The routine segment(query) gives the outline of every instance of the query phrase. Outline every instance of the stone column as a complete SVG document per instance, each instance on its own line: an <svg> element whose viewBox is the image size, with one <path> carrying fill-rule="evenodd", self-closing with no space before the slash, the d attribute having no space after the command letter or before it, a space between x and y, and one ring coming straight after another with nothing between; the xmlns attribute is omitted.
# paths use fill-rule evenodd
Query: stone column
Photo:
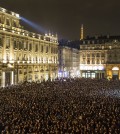
<svg viewBox="0 0 120 134"><path fill-rule="evenodd" d="M2 87L5 87L5 72L3 70L2 75Z"/></svg>

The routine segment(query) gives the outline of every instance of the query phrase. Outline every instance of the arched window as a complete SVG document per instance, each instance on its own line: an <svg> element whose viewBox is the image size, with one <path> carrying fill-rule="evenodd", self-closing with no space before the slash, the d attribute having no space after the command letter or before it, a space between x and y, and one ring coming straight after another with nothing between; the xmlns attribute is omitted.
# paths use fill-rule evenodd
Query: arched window
<svg viewBox="0 0 120 134"><path fill-rule="evenodd" d="M113 67L112 70L119 70L119 68L117 67Z"/></svg>

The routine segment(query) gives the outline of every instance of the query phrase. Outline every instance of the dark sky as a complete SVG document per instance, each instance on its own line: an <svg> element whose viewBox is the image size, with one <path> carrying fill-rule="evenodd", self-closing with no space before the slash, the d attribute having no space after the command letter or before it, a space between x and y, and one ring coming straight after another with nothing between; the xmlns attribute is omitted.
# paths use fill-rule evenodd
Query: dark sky
<svg viewBox="0 0 120 134"><path fill-rule="evenodd" d="M58 33L59 38L64 38L72 40L77 39L79 39L80 35L80 27L82 23L84 26L84 32L85 36L90 35L104 35L108 34L113 35L120 35L120 0L0 0L0 7L6 8L6 9L19 13L21 17L22 16L43 27L48 31L50 30L50 31L54 33ZM28 30L30 30L34 32L38 32L28 27L24 27Z"/></svg>

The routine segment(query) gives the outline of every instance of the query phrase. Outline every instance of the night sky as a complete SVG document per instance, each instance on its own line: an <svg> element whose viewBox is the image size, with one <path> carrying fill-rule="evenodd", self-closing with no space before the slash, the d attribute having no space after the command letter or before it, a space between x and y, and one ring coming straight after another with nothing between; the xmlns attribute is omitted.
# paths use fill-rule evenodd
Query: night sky
<svg viewBox="0 0 120 134"><path fill-rule="evenodd" d="M49 31L54 34L56 34L57 33L59 38L62 38L72 40L79 39L80 37L80 27L82 23L84 26L84 34L85 36L90 35L90 36L95 35L104 35L108 34L113 35L120 35L120 0L0 0L0 7L6 8L7 9L18 13L25 18L41 26L45 29L45 32L49 32ZM23 24L25 25L25 29L38 33L38 31L22 23Z"/></svg>

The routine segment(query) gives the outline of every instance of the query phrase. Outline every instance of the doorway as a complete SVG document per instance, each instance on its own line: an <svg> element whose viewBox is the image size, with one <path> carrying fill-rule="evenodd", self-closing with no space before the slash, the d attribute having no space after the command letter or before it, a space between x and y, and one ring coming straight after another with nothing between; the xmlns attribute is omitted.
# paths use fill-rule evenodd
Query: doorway
<svg viewBox="0 0 120 134"><path fill-rule="evenodd" d="M10 72L5 72L5 86L11 85L11 82L10 75L11 77Z"/></svg>
<svg viewBox="0 0 120 134"><path fill-rule="evenodd" d="M112 70L112 79L119 79L119 68L117 67L113 67Z"/></svg>

